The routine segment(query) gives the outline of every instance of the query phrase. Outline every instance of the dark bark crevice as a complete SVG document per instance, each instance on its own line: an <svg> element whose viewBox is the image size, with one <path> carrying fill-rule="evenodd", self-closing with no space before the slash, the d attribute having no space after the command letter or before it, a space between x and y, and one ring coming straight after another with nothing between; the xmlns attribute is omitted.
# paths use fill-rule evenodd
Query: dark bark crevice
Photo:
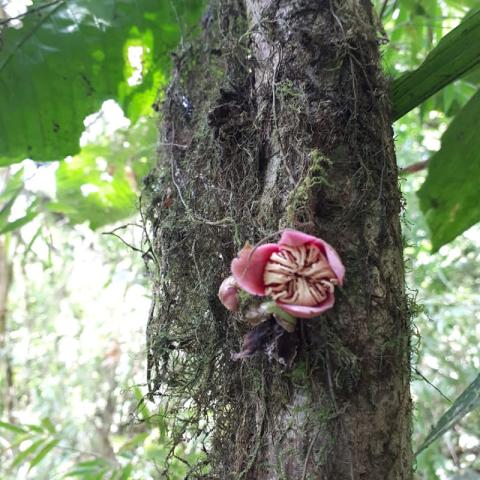
<svg viewBox="0 0 480 480"><path fill-rule="evenodd" d="M381 479L406 480L411 478L409 367L409 314L405 293L399 213L401 207L385 82L380 70L374 20L369 2L351 0L343 2L310 0L231 0L212 3L203 39L178 56L173 80L165 99L160 159L157 169L147 179L145 214L152 228L152 246L157 260L154 290L156 299L148 329L149 364L152 394L162 393L184 404L170 412L176 423L178 439L193 426L205 433L214 425L208 441L210 470L205 478L234 479ZM232 258L245 241L256 242L288 226L319 236L334 245L347 267L346 285L337 293L336 307L318 319L298 322L299 351L292 369L285 369L261 356L243 363L230 360L231 352L238 351L247 328L240 315L228 315L215 296ZM192 106L186 112L185 97ZM180 411L188 418L179 422Z"/></svg>

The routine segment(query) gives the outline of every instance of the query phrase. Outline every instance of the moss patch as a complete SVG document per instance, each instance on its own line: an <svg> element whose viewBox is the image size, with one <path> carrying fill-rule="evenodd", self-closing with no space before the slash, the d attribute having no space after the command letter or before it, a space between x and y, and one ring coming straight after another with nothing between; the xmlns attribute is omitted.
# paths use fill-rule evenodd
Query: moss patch
<svg viewBox="0 0 480 480"><path fill-rule="evenodd" d="M353 419L362 408L374 416L371 399L404 387L406 381L395 383L399 365L404 365L407 307L400 293L403 285L397 216L399 207L395 165L382 102L385 87L374 69L376 41L364 34L365 18L357 22L357 12L345 12L351 4L312 4L304 20L312 23L290 32L290 26L297 20L289 2L281 2L285 17L249 27L243 1L214 2L205 19L203 37L176 54L173 80L164 98L158 167L145 180L142 207L149 249L146 259L154 280L152 309L147 330L148 381L151 398L164 399L168 419L174 426L171 437L172 447L193 437L201 440L208 454L206 463L192 467L192 478L202 478L202 469L209 468L208 479L260 479L263 471L276 472L276 478L326 478L323 473L335 449L343 454L351 448L350 429L360 435L366 415ZM293 373L258 357L243 363L231 361L231 352L238 352L248 327L240 314L232 315L222 307L216 295L221 282L229 273L230 262L245 242L275 241L275 233L287 226L320 236L335 246L348 266L345 292L338 290L336 308L316 320L300 321L296 332L300 347ZM260 33L273 44L282 46L270 69L252 54ZM346 463L335 465L332 478L345 478ZM385 451L370 463L376 467L389 459ZM340 28L332 12L335 8L346 24ZM396 424L378 425L379 436ZM300 430L307 444L295 443ZM275 18L281 8L264 13ZM369 448L367 439L356 444Z"/></svg>

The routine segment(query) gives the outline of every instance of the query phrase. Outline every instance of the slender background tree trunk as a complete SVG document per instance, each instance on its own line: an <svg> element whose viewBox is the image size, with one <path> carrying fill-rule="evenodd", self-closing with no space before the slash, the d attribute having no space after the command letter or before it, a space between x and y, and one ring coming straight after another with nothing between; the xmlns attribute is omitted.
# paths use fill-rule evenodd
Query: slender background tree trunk
<svg viewBox="0 0 480 480"><path fill-rule="evenodd" d="M12 413L14 400L13 391L13 374L11 362L11 358L7 343L7 327L8 305L8 295L12 281L12 266L8 259L7 248L4 239L0 239L0 368L2 372L1 392L2 402L5 407L4 415L11 421L13 421Z"/></svg>
<svg viewBox="0 0 480 480"><path fill-rule="evenodd" d="M389 115L388 92L380 69L375 17L370 2L361 0L230 0L212 3L203 20L202 40L176 55L174 78L165 100L159 168L147 178L143 210L151 226L151 254L156 270L153 307L148 329L149 364L148 377L152 395L164 394L178 405L170 412L177 438L195 426L199 435L207 435L209 473L203 478L368 480L411 479L412 465L410 441L411 403L409 389L409 314L405 291L399 216L401 205ZM346 285L336 293L336 307L317 319L301 321L294 336L299 348L291 369L259 357L242 362L231 361L231 352L240 350L242 335L249 329L240 316L227 313L215 298L219 283L228 273L230 261L247 240L254 243L287 226L324 238L336 248L346 265ZM200 477L200 467L191 474Z"/></svg>

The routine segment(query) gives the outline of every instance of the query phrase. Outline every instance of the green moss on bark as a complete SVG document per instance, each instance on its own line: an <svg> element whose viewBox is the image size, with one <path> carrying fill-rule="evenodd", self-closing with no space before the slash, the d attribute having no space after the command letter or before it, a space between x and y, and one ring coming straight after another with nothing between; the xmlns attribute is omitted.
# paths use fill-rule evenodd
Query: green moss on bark
<svg viewBox="0 0 480 480"><path fill-rule="evenodd" d="M174 443L195 434L205 442L209 472L205 478L220 479L325 478L339 480L348 478L352 469L369 472L371 478L410 479L409 420L409 319L403 288L403 269L398 215L400 204L384 80L378 69L378 52L370 7L364 2L319 2L311 0L270 2L231 0L213 3L205 18L203 37L176 54L173 80L165 96L158 167L147 179L142 201L144 218L148 226L154 301L147 331L150 394L168 399L167 414L175 426ZM228 273L231 260L246 241L275 240L275 233L288 226L319 236L336 246L348 269L344 290L338 289L336 308L316 320L300 321L296 332L300 347L292 372L259 356L244 363L231 361L231 353L239 350L247 327L240 314L230 315L217 300L218 285ZM201 478L202 465L193 468L191 476Z"/></svg>

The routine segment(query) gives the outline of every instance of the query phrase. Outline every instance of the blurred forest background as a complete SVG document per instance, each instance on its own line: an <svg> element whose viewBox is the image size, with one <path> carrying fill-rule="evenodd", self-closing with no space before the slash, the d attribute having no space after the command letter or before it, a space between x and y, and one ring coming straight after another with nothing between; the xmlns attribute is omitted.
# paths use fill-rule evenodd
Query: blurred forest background
<svg viewBox="0 0 480 480"><path fill-rule="evenodd" d="M163 415L162 400L149 401L146 395L145 330L150 308L150 286L143 256L149 245L139 210L143 178L156 163L158 111L171 67L170 51L185 48L199 33L204 5L196 0L139 0L135 2L48 1L0 1L0 478L48 480L62 478L128 480L161 478L168 463L171 478L185 478L190 466L204 455L199 437L188 436L172 451L168 439L175 436L177 419ZM414 408L414 450L421 449L416 458L416 478L424 480L480 480L480 409L480 344L480 271L479 226L469 227L479 220L479 143L480 24L477 0L375 0L374 5L385 31L381 31L384 72L393 80L420 66L440 40L468 20L472 22L462 52L452 53L451 65L473 48L472 60L456 79L408 113L399 111L394 126L401 187L405 201L403 224L409 295L416 305L412 361ZM470 204L457 224L442 228L449 222L428 210L426 189L440 188L451 201L468 194ZM452 147L442 136L452 124L469 142ZM431 167L437 153L459 162L443 169ZM439 178L447 179L447 188L439 184ZM464 184L457 178L460 173L467 176Z"/></svg>

